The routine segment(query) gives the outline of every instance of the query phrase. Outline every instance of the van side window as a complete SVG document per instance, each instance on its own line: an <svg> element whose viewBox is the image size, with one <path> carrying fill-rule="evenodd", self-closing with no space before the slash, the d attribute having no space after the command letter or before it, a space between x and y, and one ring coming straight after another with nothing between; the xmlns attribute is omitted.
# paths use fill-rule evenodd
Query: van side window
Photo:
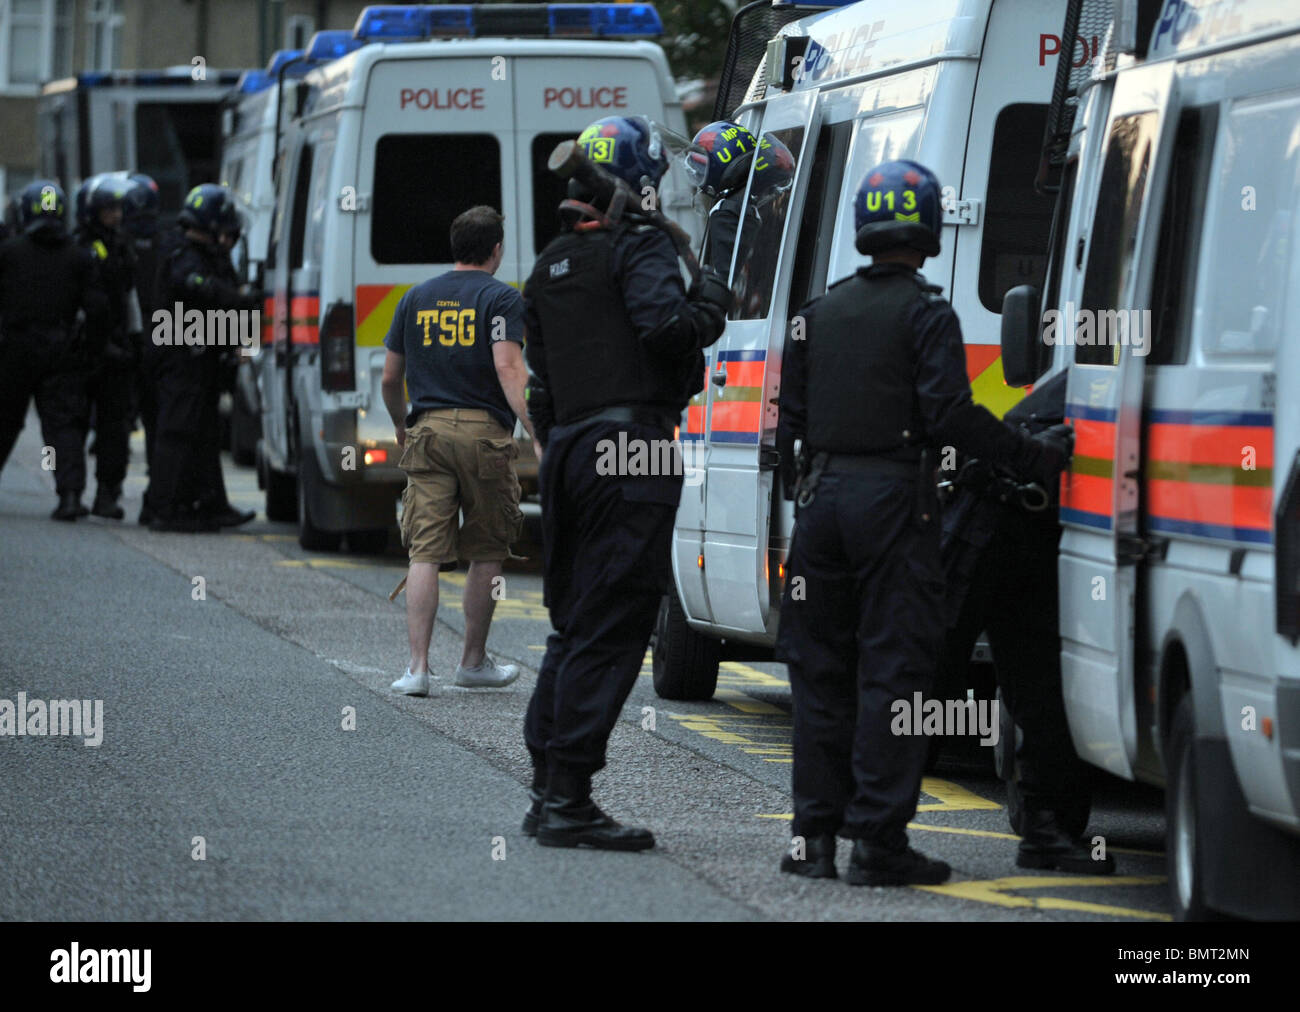
<svg viewBox="0 0 1300 1012"><path fill-rule="evenodd" d="M313 161L313 149L311 145L304 145L300 154L297 174L295 179L289 241L289 269L294 270L303 267L304 247L304 240L308 203L308 197L311 181Z"/></svg>
<svg viewBox="0 0 1300 1012"><path fill-rule="evenodd" d="M158 182L161 207L179 207L191 187L218 177L220 166L221 131L220 126L220 102L178 103L140 102L135 108L137 170L153 177ZM118 122L119 130L126 124ZM119 107L118 115L125 115Z"/></svg>
<svg viewBox="0 0 1300 1012"><path fill-rule="evenodd" d="M332 159L335 143L333 137L320 143L314 156L320 167L312 179L307 203L305 243L305 263L319 267L324 261L324 224L332 190L330 186Z"/></svg>
<svg viewBox="0 0 1300 1012"><path fill-rule="evenodd" d="M1003 297L1010 288L1028 283L1042 289L1055 195L1037 193L1034 184L1048 109L1046 104L1014 103L1001 109L995 125L989 171L978 283L980 302L992 312L1001 313Z"/></svg>
<svg viewBox="0 0 1300 1012"><path fill-rule="evenodd" d="M788 173L778 172L766 178L778 180L775 185L767 186L762 181L774 166L763 154L761 147L752 162L750 191L755 191L755 170L759 175L758 192L751 192L739 232L732 285L737 298L737 306L732 319L760 319L766 317L770 308L786 220L789 212L794 173L797 169L804 133L804 127L792 127L763 134L761 138L773 137L785 145L793 156L796 168Z"/></svg>
<svg viewBox="0 0 1300 1012"><path fill-rule="evenodd" d="M1119 318L1123 289L1136 249L1136 242L1149 174L1152 150L1158 127L1158 113L1150 111L1118 118L1113 125L1099 183L1099 190L1088 254L1080 310L1089 312L1083 323L1067 320L1066 326L1074 326L1075 360L1078 364L1115 365L1120 345L1114 340Z"/></svg>
<svg viewBox="0 0 1300 1012"><path fill-rule="evenodd" d="M1293 93L1239 104L1225 117L1210 192L1205 254L1196 295L1196 317L1201 348L1208 354L1217 356L1269 354L1277 348L1282 329L1283 302L1288 290L1287 268L1300 233L1300 95Z"/></svg>
<svg viewBox="0 0 1300 1012"><path fill-rule="evenodd" d="M536 255L554 238L559 234L560 226L557 210L559 203L567 197L567 182L549 170L547 164L550 154L559 143L573 139L572 132L539 134L532 140L531 149L533 225L533 251Z"/></svg>
<svg viewBox="0 0 1300 1012"><path fill-rule="evenodd" d="M379 138L375 148L370 246L373 259L380 264L448 264L452 262L449 232L453 219L472 206L487 205L502 211L501 156L498 138L489 134L388 134Z"/></svg>
<svg viewBox="0 0 1300 1012"><path fill-rule="evenodd" d="M793 315L803 304L826 291L827 274L836 216L836 195L840 192L848 145L854 124L852 120L822 127L818 137L808 188L803 204L788 303L789 314Z"/></svg>
<svg viewBox="0 0 1300 1012"><path fill-rule="evenodd" d="M1216 108L1186 109L1181 115L1177 129L1155 260L1151 297L1153 337L1148 364L1184 364L1188 357L1191 311L1194 294L1194 272L1197 258Z"/></svg>

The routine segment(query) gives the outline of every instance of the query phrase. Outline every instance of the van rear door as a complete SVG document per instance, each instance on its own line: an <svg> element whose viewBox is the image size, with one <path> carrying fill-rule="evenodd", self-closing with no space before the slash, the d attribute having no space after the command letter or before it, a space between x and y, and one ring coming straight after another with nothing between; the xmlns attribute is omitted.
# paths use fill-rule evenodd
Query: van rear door
<svg viewBox="0 0 1300 1012"><path fill-rule="evenodd" d="M512 285L520 282L522 233L513 180L516 162L513 106L513 60L500 56L501 64L484 57L437 57L378 60L370 69L360 139L356 191L367 198L367 212L357 215L353 252L358 376L369 374L369 410L359 413L356 435L363 446L368 441L391 442L392 433L379 386L384 354L382 343L400 298L411 286L452 268L449 232L454 217L480 203L500 209L505 216L505 259L496 277Z"/></svg>
<svg viewBox="0 0 1300 1012"><path fill-rule="evenodd" d="M1101 158L1102 165L1078 312L1068 303L1058 320L1045 319L1045 339L1056 323L1054 340L1073 340L1074 363L1068 377L1066 416L1076 431L1075 455L1062 483L1060 516L1063 527L1059 558L1062 679L1073 742L1083 759L1132 780L1137 743L1134 671L1136 571L1142 556L1139 508L1144 360L1132 344L1115 343L1116 312L1137 314L1147 309L1167 171L1162 168L1163 153L1170 148L1177 117L1171 106L1174 64L1165 62L1126 72L1115 82Z"/></svg>

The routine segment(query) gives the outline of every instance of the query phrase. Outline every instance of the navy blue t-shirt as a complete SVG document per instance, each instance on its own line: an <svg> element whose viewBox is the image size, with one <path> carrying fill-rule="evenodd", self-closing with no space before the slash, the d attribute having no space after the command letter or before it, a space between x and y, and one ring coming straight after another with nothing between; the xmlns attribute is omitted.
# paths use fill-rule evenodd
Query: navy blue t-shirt
<svg viewBox="0 0 1300 1012"><path fill-rule="evenodd" d="M523 345L523 302L519 292L482 270L451 271L410 288L399 302L383 346L405 357L405 377L412 408L405 422L409 427L423 410L473 407L487 410L505 429L513 429L514 415L501 388L490 344L504 339Z"/></svg>

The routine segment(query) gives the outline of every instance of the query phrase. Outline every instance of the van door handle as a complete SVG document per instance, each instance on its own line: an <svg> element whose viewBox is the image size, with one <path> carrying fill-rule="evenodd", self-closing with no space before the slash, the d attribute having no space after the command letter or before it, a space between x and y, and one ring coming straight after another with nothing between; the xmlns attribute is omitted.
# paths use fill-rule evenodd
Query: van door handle
<svg viewBox="0 0 1300 1012"><path fill-rule="evenodd" d="M710 381L719 388L725 387L727 383L727 375L725 371L716 371L711 374Z"/></svg>

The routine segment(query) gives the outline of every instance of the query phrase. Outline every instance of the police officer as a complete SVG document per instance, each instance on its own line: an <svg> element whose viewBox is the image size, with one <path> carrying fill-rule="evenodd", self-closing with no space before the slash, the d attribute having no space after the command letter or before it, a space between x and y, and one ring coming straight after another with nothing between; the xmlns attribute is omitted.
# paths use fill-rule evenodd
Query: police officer
<svg viewBox="0 0 1300 1012"><path fill-rule="evenodd" d="M1003 424L972 400L958 320L951 307L917 271L925 258L939 254L940 186L932 173L914 162L894 161L872 168L858 189L855 204L856 247L874 261L802 308L793 320L783 365L779 439L784 465L794 440L801 440L806 468L798 482L796 526L788 562L776 656L788 662L793 701L793 840L781 870L811 877L835 877L835 836L854 839L847 880L854 885L938 884L951 874L947 863L928 859L908 846L905 827L915 812L927 746L925 738L892 734L896 701L911 702L934 685L944 621L932 451L947 444L992 461L1011 463L1047 483L1067 459L1068 443L1063 438L1031 437Z"/></svg>
<svg viewBox="0 0 1300 1012"><path fill-rule="evenodd" d="M1016 864L1029 868L1053 868L1073 873L1110 874L1115 866L1111 855L1095 855L1074 834L1082 830L1092 800L1088 774L1073 748L1062 697L1058 619L1059 482L1040 487L1024 483L1029 476L1009 474L972 459L958 472L955 495L943 512L942 561L946 577L949 621L943 656L944 674L963 675L980 632L987 631L1002 698L1021 732L1016 749L1016 786L1023 800L1023 826ZM1036 433L1063 423L1068 371L1063 371L1039 386L1006 414L1006 421Z"/></svg>
<svg viewBox="0 0 1300 1012"><path fill-rule="evenodd" d="M702 350L721 335L731 294L716 276L706 272L688 294L668 235L631 212L616 221L600 208L578 198L560 205L566 228L541 252L524 291L526 354L531 373L527 408L543 453L540 476L543 517L545 596L553 627L526 718L525 737L535 771L524 830L545 846L640 850L655 844L649 830L621 826L591 801L590 777L605 765L607 739L637 676L670 573L670 538L683 478L675 445L676 474L649 473L615 457L620 443L628 452L667 447L686 404L702 383ZM589 126L577 140L589 159L628 186L636 197L659 183L669 165L657 127L644 117L608 117Z"/></svg>
<svg viewBox="0 0 1300 1012"><path fill-rule="evenodd" d="M130 243L136 260L136 292L143 326L151 332L155 312L163 307L158 285L159 245L159 200L157 183L147 174L133 173L128 177L130 185L122 200L123 217L122 228ZM158 362L158 350L151 340L141 340L141 362L136 372L136 399L145 435L146 460L152 478L157 410L156 373ZM145 526L154 519L151 484L145 491L138 522Z"/></svg>
<svg viewBox="0 0 1300 1012"><path fill-rule="evenodd" d="M87 512L80 502L85 483L86 352L78 345L77 312L82 309L91 328L102 324L108 305L96 286L95 265L88 255L73 243L66 228L67 205L63 190L51 180L36 180L19 194L16 218L18 234L0 244L0 390L0 468L5 463L22 428L29 403L35 398L45 444L53 451L53 467L59 503L51 516L58 520L73 521Z"/></svg>
<svg viewBox="0 0 1300 1012"><path fill-rule="evenodd" d="M87 392L94 417L97 492L90 513L109 519L123 519L124 512L119 502L128 464L130 431L135 412L134 395L142 339L140 313L135 291L136 263L133 248L120 231L123 215L122 200L131 185L125 174L105 174L92 177L79 189L75 199L78 223L77 242L96 259L101 287L108 301L108 314L101 333L88 335L88 344L93 357Z"/></svg>
<svg viewBox="0 0 1300 1012"><path fill-rule="evenodd" d="M221 357L230 350L205 343L201 345L156 346L158 411L157 440L150 496L156 515L148 527L156 531L212 532L227 522L230 510L221 481L218 408ZM239 283L228 253L240 228L233 198L223 186L203 183L189 192L177 220L183 236L169 248L167 260L159 266L164 309L180 304L184 313L193 310L248 310L258 306L258 295ZM237 513L236 523L249 519L253 514Z"/></svg>
<svg viewBox="0 0 1300 1012"><path fill-rule="evenodd" d="M709 209L702 261L725 277L729 272L738 235L742 233L742 215L745 219L744 235L753 236L761 219L761 210L792 184L795 165L793 154L778 138L766 133L760 140L743 126L729 121L717 121L702 128L693 139L691 147L683 156L686 170L700 195L713 202ZM745 188L756 153L749 198L745 200ZM745 263L748 250L742 249L736 262Z"/></svg>

